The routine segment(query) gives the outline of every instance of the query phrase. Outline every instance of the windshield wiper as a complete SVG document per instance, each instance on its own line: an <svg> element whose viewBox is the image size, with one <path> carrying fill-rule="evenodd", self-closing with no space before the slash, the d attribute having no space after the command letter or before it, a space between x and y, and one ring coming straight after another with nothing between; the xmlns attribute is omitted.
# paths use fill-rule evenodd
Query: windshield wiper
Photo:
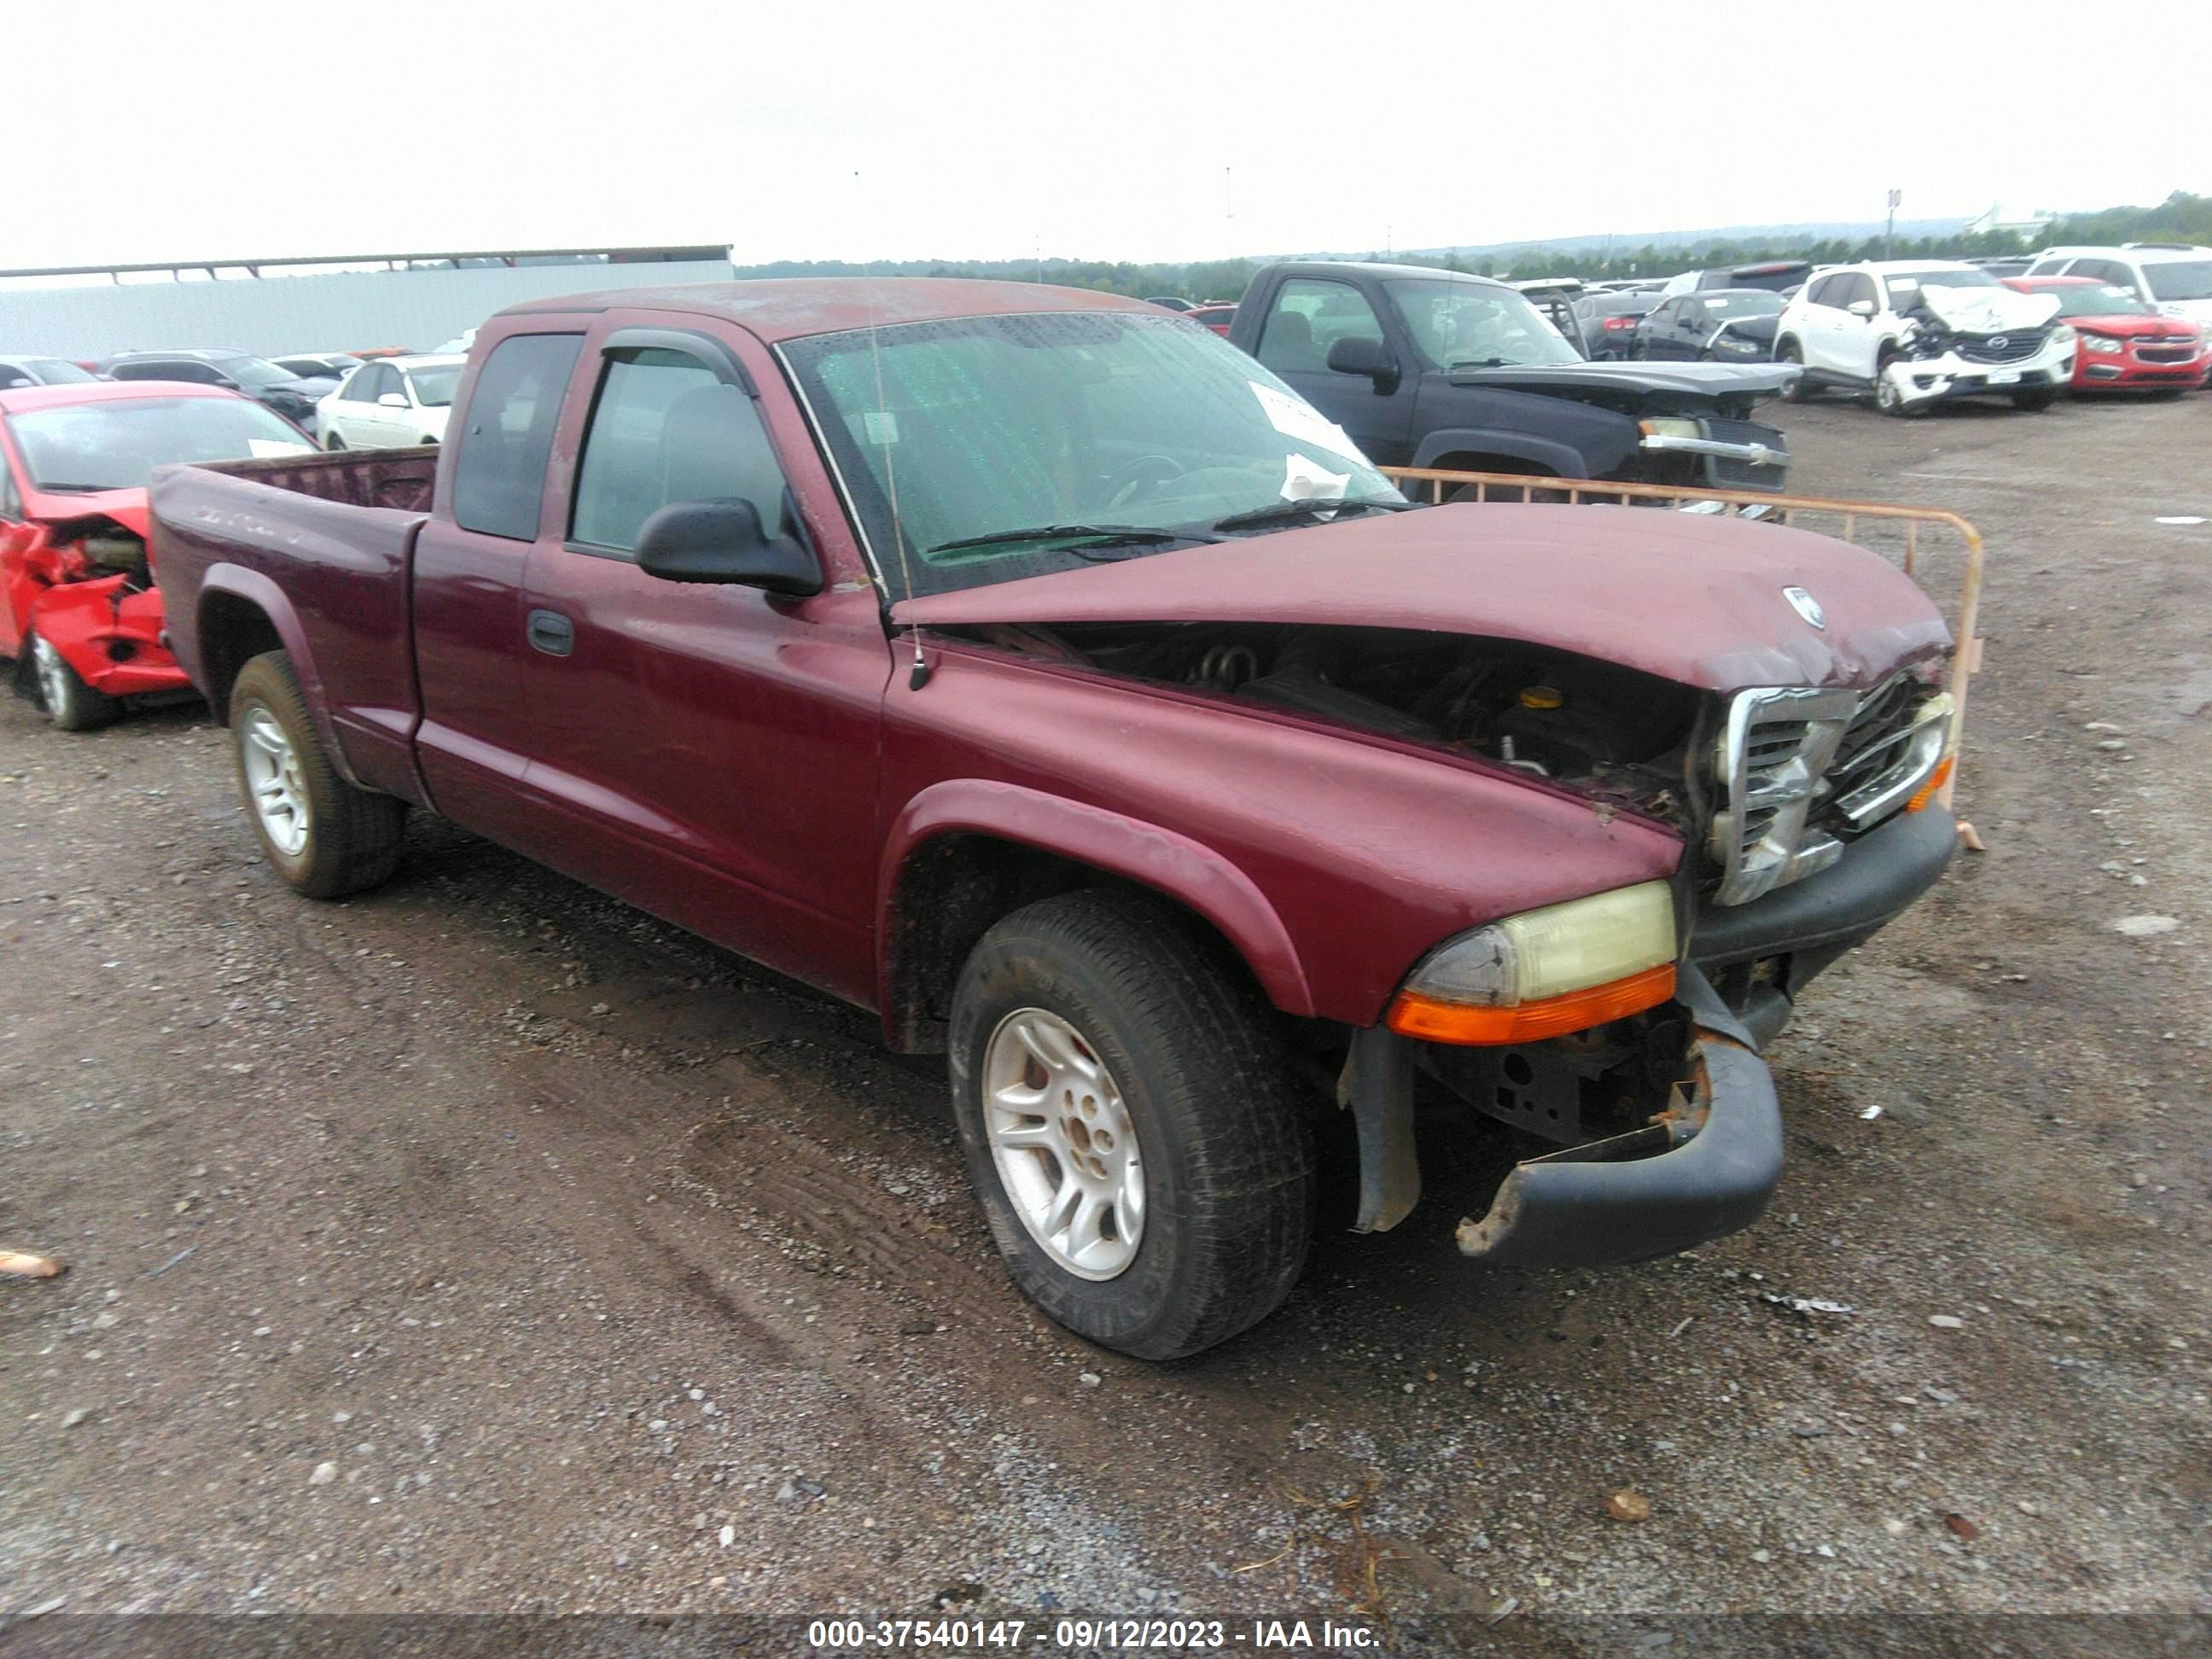
<svg viewBox="0 0 2212 1659"><path fill-rule="evenodd" d="M1218 531L1254 528L1317 514L1371 509L1394 512L1411 509L1415 503L1370 498L1339 498L1285 501L1225 517L1214 522L1213 528Z"/></svg>
<svg viewBox="0 0 2212 1659"><path fill-rule="evenodd" d="M51 493L100 493L126 487L105 483L61 483L39 481L34 485L40 491Z"/></svg>
<svg viewBox="0 0 2212 1659"><path fill-rule="evenodd" d="M1113 544L1160 544L1185 541L1207 542L1219 539L1206 532L1142 526L1061 524L1023 529L999 531L956 539L927 549L924 557L963 550L1004 544L1082 539Z"/></svg>

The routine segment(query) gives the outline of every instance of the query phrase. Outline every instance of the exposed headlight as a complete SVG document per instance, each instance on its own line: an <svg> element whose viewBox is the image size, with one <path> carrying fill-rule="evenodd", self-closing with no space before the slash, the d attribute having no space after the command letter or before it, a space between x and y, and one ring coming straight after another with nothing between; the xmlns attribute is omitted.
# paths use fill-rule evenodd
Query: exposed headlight
<svg viewBox="0 0 2212 1659"><path fill-rule="evenodd" d="M1741 336L1723 335L1715 342L1715 349L1747 354L1755 352L1759 349L1756 342Z"/></svg>
<svg viewBox="0 0 2212 1659"><path fill-rule="evenodd" d="M1526 912L1461 935L1431 954L1410 974L1389 1012L1387 1024L1400 1035L1449 1044L1496 1045L1535 1042L1614 1020L1668 1001L1674 994L1676 953L1673 897L1667 882L1653 881Z"/></svg>
<svg viewBox="0 0 2212 1659"><path fill-rule="evenodd" d="M2079 337L2085 349L2090 354L2103 355L2117 354L2124 350L2124 342L2119 338L2085 331Z"/></svg>
<svg viewBox="0 0 2212 1659"><path fill-rule="evenodd" d="M1663 417L1643 420L1639 423L1640 431L1646 435L1696 438L1701 435L1699 423L1694 419L1674 417Z"/></svg>
<svg viewBox="0 0 2212 1659"><path fill-rule="evenodd" d="M2049 343L2060 346L2071 346L2075 341L2077 337L2076 331L2068 325L2059 325L2051 331Z"/></svg>

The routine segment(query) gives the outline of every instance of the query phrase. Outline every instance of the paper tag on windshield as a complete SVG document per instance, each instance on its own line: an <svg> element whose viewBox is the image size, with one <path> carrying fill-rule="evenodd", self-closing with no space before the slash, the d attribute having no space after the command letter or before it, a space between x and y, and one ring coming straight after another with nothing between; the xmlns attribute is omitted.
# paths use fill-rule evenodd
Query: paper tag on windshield
<svg viewBox="0 0 2212 1659"><path fill-rule="evenodd" d="M1339 500L1344 497L1352 475L1332 473L1303 454L1292 453L1285 456L1286 475L1280 494L1284 500L1294 501Z"/></svg>
<svg viewBox="0 0 2212 1659"><path fill-rule="evenodd" d="M1247 381L1274 428L1287 437L1350 458L1364 459L1359 450L1341 428L1328 421L1308 404L1260 383Z"/></svg>
<svg viewBox="0 0 2212 1659"><path fill-rule="evenodd" d="M896 417L894 413L885 410L866 410L861 414L866 441L873 446L885 447L897 444L900 441Z"/></svg>
<svg viewBox="0 0 2212 1659"><path fill-rule="evenodd" d="M311 446L295 442L248 438L250 457L258 459L315 453Z"/></svg>

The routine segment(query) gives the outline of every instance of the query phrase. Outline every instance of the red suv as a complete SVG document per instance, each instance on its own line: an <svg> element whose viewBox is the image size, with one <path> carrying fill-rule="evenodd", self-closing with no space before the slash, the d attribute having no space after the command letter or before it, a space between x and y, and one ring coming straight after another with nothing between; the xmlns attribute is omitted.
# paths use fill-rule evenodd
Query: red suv
<svg viewBox="0 0 2212 1659"><path fill-rule="evenodd" d="M2212 367L2212 350L2197 325L2162 313L2124 288L2091 277L2048 276L2004 277L2004 285L2027 294L2054 294L2060 301L2059 315L2075 328L2080 339L2070 386L2075 390L2139 390L2175 392L2204 386Z"/></svg>

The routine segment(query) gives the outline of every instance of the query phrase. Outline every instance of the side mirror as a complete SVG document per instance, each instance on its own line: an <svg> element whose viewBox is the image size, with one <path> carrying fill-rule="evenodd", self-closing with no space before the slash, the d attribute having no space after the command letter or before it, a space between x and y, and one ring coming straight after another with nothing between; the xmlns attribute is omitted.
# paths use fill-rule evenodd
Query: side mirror
<svg viewBox="0 0 2212 1659"><path fill-rule="evenodd" d="M635 550L640 568L648 574L670 581L744 585L782 595L801 597L819 592L823 583L814 556L793 537L769 538L754 504L741 498L671 503L651 515L641 526Z"/></svg>
<svg viewBox="0 0 2212 1659"><path fill-rule="evenodd" d="M1372 380L1379 395L1394 389L1399 379L1399 366L1383 342L1372 337L1354 336L1338 339L1330 346L1326 360L1328 368L1334 372L1365 376Z"/></svg>
<svg viewBox="0 0 2212 1659"><path fill-rule="evenodd" d="M380 393L376 401L379 406L404 410L410 406L409 400L404 393L393 392Z"/></svg>
<svg viewBox="0 0 2212 1659"><path fill-rule="evenodd" d="M1851 301L1846 307L1847 313L1861 319L1870 319L1875 313L1875 301L1862 299Z"/></svg>

